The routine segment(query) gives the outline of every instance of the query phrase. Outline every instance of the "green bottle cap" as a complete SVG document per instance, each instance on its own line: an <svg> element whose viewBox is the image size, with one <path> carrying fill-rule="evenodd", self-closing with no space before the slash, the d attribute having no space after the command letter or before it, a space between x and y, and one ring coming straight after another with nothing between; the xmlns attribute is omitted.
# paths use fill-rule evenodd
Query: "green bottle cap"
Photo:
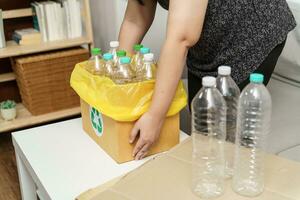
<svg viewBox="0 0 300 200"><path fill-rule="evenodd" d="M250 82L253 83L263 83L264 79L264 75L262 74L257 73L253 73L251 74L250 75Z"/></svg>
<svg viewBox="0 0 300 200"><path fill-rule="evenodd" d="M134 45L134 49L136 52L140 51L140 49L144 46L140 44L136 44Z"/></svg>
<svg viewBox="0 0 300 200"><path fill-rule="evenodd" d="M120 59L121 64L129 64L131 61L130 57L125 57L127 56L123 57Z"/></svg>
<svg viewBox="0 0 300 200"><path fill-rule="evenodd" d="M126 56L126 51L122 50L118 50L117 53L117 57L122 57Z"/></svg>
<svg viewBox="0 0 300 200"><path fill-rule="evenodd" d="M101 54L101 49L99 48L93 48L91 51L92 55L97 55Z"/></svg>

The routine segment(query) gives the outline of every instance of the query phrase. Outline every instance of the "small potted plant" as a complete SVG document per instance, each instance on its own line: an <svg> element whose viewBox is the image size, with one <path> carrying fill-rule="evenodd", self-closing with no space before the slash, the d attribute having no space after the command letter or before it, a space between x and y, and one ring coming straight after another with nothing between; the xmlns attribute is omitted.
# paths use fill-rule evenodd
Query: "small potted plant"
<svg viewBox="0 0 300 200"><path fill-rule="evenodd" d="M16 103L14 101L10 100L6 100L6 101L1 102L0 107L1 115L4 120L12 120L16 118L16 113L17 115L16 108Z"/></svg>

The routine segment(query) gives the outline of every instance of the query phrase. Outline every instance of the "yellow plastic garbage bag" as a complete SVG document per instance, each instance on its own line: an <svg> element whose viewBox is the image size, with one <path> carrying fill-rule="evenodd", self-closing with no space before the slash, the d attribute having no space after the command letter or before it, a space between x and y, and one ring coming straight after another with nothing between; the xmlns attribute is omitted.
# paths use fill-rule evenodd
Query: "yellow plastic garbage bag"
<svg viewBox="0 0 300 200"><path fill-rule="evenodd" d="M153 93L155 82L154 80L135 83L131 83L122 85L115 84L111 79L94 75L88 72L85 68L86 62L83 62L76 65L72 73L70 82L72 87L80 97L83 100L106 116L108 116L117 121L135 121L144 113L149 109ZM187 96L182 82L180 80L175 96L167 114L168 117L176 114L187 105Z"/></svg>

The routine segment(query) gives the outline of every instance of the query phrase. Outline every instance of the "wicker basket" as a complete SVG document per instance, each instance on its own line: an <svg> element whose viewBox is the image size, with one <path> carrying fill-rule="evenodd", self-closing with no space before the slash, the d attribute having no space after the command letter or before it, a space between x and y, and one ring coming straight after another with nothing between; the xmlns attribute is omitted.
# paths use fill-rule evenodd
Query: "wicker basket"
<svg viewBox="0 0 300 200"><path fill-rule="evenodd" d="M18 85L24 106L34 115L38 115L63 109L79 106L79 97L70 86L69 82L71 73L76 63L78 63L88 59L89 55L88 50L81 48L75 48L66 50L54 52L15 58L13 61L13 68L15 72Z"/></svg>

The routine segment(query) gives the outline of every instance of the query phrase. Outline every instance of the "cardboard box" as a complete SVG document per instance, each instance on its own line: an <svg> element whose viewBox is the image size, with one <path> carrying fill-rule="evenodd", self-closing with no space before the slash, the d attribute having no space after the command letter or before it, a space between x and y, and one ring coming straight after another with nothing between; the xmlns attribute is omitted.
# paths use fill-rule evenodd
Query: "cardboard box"
<svg viewBox="0 0 300 200"><path fill-rule="evenodd" d="M188 139L167 153L157 157L147 162L139 168L125 175L117 180L114 180L97 188L89 190L78 197L77 200L150 200L181 200L185 199L192 200L199 200L200 198L194 195L191 190L191 179L192 143L191 139ZM260 196L252 198L246 198L235 193L231 188L231 179L226 181L226 189L224 195L217 199L228 200L300 200L300 163L288 160L271 154L266 154L265 186L265 190Z"/></svg>
<svg viewBox="0 0 300 200"><path fill-rule="evenodd" d="M135 144L129 144L129 136L135 122L120 122L116 121L111 118L100 113L96 110L88 105L86 102L81 99L81 110L82 114L83 128L88 135L118 163L126 162L134 159L132 156L132 152ZM175 115L167 118L166 119L161 132L160 137L156 143L152 147L148 155L152 155L161 152L166 151L173 147L179 143L179 114Z"/></svg>

